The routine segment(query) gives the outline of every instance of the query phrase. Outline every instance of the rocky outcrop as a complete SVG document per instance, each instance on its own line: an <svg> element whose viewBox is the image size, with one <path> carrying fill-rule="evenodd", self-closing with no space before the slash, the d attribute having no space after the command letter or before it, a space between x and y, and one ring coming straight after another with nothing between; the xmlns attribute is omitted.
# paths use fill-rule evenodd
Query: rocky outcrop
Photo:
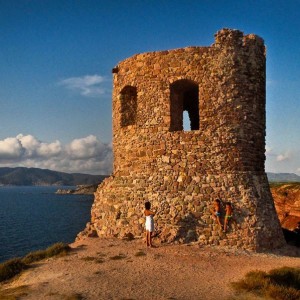
<svg viewBox="0 0 300 300"><path fill-rule="evenodd" d="M292 231L296 227L298 222L300 222L300 183L284 183L282 184L275 184L271 185L271 191L274 201L276 210L282 227Z"/></svg>
<svg viewBox="0 0 300 300"><path fill-rule="evenodd" d="M56 194L67 195L78 195L82 194L87 195L92 195L96 192L98 185L96 184L94 185L79 185L75 188L77 189L58 189L56 192Z"/></svg>

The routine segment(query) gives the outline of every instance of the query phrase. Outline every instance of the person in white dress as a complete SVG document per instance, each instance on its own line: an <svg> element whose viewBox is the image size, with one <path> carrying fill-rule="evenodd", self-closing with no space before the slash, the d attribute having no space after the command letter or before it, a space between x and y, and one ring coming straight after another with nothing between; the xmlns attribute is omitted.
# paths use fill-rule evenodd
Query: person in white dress
<svg viewBox="0 0 300 300"><path fill-rule="evenodd" d="M145 209L144 213L146 218L145 226L146 232L146 241L147 247L153 247L152 242L152 232L154 232L154 221L153 217L155 213L149 209L151 209L151 204L148 200L145 204Z"/></svg>

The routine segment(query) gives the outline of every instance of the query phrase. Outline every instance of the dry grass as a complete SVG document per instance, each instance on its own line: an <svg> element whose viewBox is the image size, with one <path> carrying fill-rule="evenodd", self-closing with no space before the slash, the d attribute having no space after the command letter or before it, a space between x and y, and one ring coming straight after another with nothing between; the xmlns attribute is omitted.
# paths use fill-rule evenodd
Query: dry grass
<svg viewBox="0 0 300 300"><path fill-rule="evenodd" d="M86 261L94 261L98 258L95 257L87 256L82 258L81 259L81 260Z"/></svg>
<svg viewBox="0 0 300 300"><path fill-rule="evenodd" d="M53 245L44 250L40 250L32 252L25 256L22 260L23 263L28 264L38 261L43 260L41 259L49 258L55 256L63 256L67 254L70 250L70 248L67 244L61 243L57 243Z"/></svg>
<svg viewBox="0 0 300 300"><path fill-rule="evenodd" d="M22 259L18 258L14 258L14 259L9 260L1 264L0 265L0 282L7 280L13 277L18 274L28 266L23 262L22 263Z"/></svg>
<svg viewBox="0 0 300 300"><path fill-rule="evenodd" d="M105 261L101 256L100 258L88 256L86 257L81 258L81 260L88 261L90 261L98 263L104 263Z"/></svg>
<svg viewBox="0 0 300 300"><path fill-rule="evenodd" d="M300 188L300 182L270 182L269 184L271 188L274 188L284 186L285 189Z"/></svg>
<svg viewBox="0 0 300 300"><path fill-rule="evenodd" d="M66 300L80 300L84 299L84 296L78 293L73 293L75 294L67 295L63 295L63 299Z"/></svg>
<svg viewBox="0 0 300 300"><path fill-rule="evenodd" d="M60 298L58 299L67 300L82 300L86 298L81 294L79 293L64 294L62 294L55 292L57 293L50 292L52 293L48 293L47 296L52 298L55 299Z"/></svg>
<svg viewBox="0 0 300 300"><path fill-rule="evenodd" d="M146 256L146 253L144 251L140 250L139 251L135 253L136 258L137 257Z"/></svg>
<svg viewBox="0 0 300 300"><path fill-rule="evenodd" d="M58 243L49 247L45 250L40 250L30 253L23 258L16 258L12 259L0 264L0 282L10 279L20 273L25 269L28 268L31 263L39 261L43 259L48 258L54 256L61 256L65 255L70 251L70 247L67 245L62 243Z"/></svg>
<svg viewBox="0 0 300 300"><path fill-rule="evenodd" d="M119 260L127 258L126 257L126 255L119 253L121 254L110 257L111 260Z"/></svg>
<svg viewBox="0 0 300 300"><path fill-rule="evenodd" d="M29 288L27 285L23 285L15 288L12 288L0 290L0 299L11 300L16 300L29 294Z"/></svg>
<svg viewBox="0 0 300 300"><path fill-rule="evenodd" d="M287 267L272 270L268 273L261 271L253 271L246 274L245 278L237 282L231 283L235 291L257 296L262 298L261 299L288 300L300 300L300 269L293 268Z"/></svg>

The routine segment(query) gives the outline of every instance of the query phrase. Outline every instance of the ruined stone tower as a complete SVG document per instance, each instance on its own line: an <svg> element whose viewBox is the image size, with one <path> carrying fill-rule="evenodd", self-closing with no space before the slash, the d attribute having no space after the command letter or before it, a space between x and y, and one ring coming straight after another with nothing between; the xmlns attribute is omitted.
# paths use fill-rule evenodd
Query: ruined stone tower
<svg viewBox="0 0 300 300"><path fill-rule="evenodd" d="M152 203L153 210L157 211L155 222L160 241L177 241L181 242L198 241L204 244L225 245L254 250L277 247L283 245L284 241L264 169L265 155L265 51L263 39L252 34L246 35L237 30L222 29L215 36L215 43L209 47L189 47L166 51L137 54L119 63L113 70L113 134L114 168L113 175L105 180L98 188L92 210L92 218L85 231L95 230L99 236L123 236L130 232L135 236L141 236L144 231L144 202L148 200ZM213 202L216 198L222 199L222 208L227 200L232 203L237 224L230 227L227 233L223 233L212 217L210 210ZM190 122L190 131L183 130L183 111L187 111Z"/></svg>

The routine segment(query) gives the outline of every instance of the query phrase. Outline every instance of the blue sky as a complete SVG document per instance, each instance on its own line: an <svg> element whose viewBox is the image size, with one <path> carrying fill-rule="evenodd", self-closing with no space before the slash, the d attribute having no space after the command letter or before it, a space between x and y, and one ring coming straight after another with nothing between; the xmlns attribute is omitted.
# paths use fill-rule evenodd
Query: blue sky
<svg viewBox="0 0 300 300"><path fill-rule="evenodd" d="M62 171L102 174L111 172L111 102L112 80L111 69L120 61L137 53L193 46L210 46L214 41L214 34L223 27L237 29L247 34L253 33L262 37L267 47L267 124L266 171L275 172L290 172L300 174L300 123L299 119L300 111L299 103L300 87L300 0L249 1L161 0L144 1L126 0L97 1L87 0L78 1L50 0L0 0L0 111L0 166L19 166L49 168Z"/></svg>

